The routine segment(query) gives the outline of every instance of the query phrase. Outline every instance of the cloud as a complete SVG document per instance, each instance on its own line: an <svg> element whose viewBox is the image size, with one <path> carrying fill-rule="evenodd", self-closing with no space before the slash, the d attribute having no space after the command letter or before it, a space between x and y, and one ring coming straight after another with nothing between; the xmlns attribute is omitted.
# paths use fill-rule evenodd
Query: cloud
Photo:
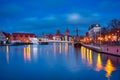
<svg viewBox="0 0 120 80"><path fill-rule="evenodd" d="M67 16L68 21L67 19L68 24L73 24L82 25L89 24L97 22L101 19L100 16L100 14L96 13L89 13L89 16L84 15L84 14L77 13L73 13L68 15Z"/></svg>
<svg viewBox="0 0 120 80"><path fill-rule="evenodd" d="M15 25L14 26L18 27L17 30L42 30L47 29L45 30L50 29L52 30L54 28L61 28L61 29L67 26L75 26L84 25L88 25L92 23L94 23L100 20L100 18L98 18L98 14L96 18L96 14L91 14L91 16L89 16L89 18L82 15L83 14L77 13L71 13L69 14L55 15L50 16L46 16L42 18L36 17L34 17L26 18L20 21Z"/></svg>
<svg viewBox="0 0 120 80"><path fill-rule="evenodd" d="M51 16L44 17L43 20L48 20L48 21L52 20L56 20L56 17L53 15L49 15Z"/></svg>
<svg viewBox="0 0 120 80"><path fill-rule="evenodd" d="M88 13L89 16L87 16L81 13L67 13L65 14L54 14L42 17L36 16L34 16L23 18L19 20L18 20L13 24L7 27L10 27L8 28L7 29L8 33L9 31L14 32L30 32L38 34L41 34L42 32L49 33L55 33L57 29L60 29L62 34L63 33L64 33L67 27L68 28L72 31L73 31L72 34L75 34L74 29L75 31L77 25L82 32L81 34L85 34L83 33L86 32L88 29L89 25L91 25L93 23L97 23L101 21L101 15L98 13ZM5 32L6 31L5 29L7 28L4 28Z"/></svg>
<svg viewBox="0 0 120 80"><path fill-rule="evenodd" d="M83 18L80 14L74 13L72 14L68 14L67 17L67 21L72 23L76 23L83 19Z"/></svg>

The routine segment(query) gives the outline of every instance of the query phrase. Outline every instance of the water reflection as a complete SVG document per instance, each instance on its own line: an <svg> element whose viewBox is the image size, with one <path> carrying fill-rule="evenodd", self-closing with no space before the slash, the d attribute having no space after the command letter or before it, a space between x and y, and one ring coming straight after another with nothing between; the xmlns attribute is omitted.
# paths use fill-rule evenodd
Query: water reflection
<svg viewBox="0 0 120 80"><path fill-rule="evenodd" d="M61 55L62 51L62 43L60 43L59 46L59 52Z"/></svg>
<svg viewBox="0 0 120 80"><path fill-rule="evenodd" d="M65 51L66 57L68 54L69 47L68 43L65 43Z"/></svg>
<svg viewBox="0 0 120 80"><path fill-rule="evenodd" d="M92 54L92 50L89 50L89 66L92 66L93 62Z"/></svg>
<svg viewBox="0 0 120 80"><path fill-rule="evenodd" d="M94 79L94 77L92 78L90 77L97 74L96 78L101 77L102 79L100 80L106 80L104 79L107 77L109 80L112 74L112 78L111 79L117 76L118 77L117 73L120 73L118 69L118 62L120 65L120 58L115 56L105 55L107 54L102 54L94 52L93 51L82 46L81 48L81 52L80 53L80 48L74 48L74 46L70 45L67 43L54 43L51 45L39 45L17 46L3 46L1 50L3 50L0 55L1 60L0 62L4 61L3 62L3 63L7 61L7 63L11 62L11 63L15 61L19 63L19 61L23 63L20 64L24 66L24 67L25 74L27 71L26 72L25 70L28 70L28 67L29 66L30 66L29 68L31 70L31 74L33 74L33 75L37 73L40 74L42 74L42 70L46 73L51 74L52 71L53 76L57 71L60 75L62 72L63 76L65 74L70 75L70 77L78 77L79 79L80 75L84 78L82 78L80 78L84 80L87 79L85 74L89 74L91 75L86 75L91 78L90 79L90 80ZM34 67L34 59L37 60L37 63ZM114 66L112 63L116 64L116 69ZM26 64L23 62L29 62L31 63ZM116 70L117 72L115 73L111 73ZM9 64L13 67L15 65L11 64ZM47 52L51 53L48 56ZM66 55L70 55L68 56L66 58ZM24 65L28 65L28 66L27 67L25 66ZM23 54L23 50L24 48L24 52ZM33 65L29 65L27 64L31 64ZM63 72L65 69L65 73ZM105 73L106 75L106 77L105 78ZM43 54L38 54L41 53ZM20 69L22 70L21 67ZM60 77L62 76L57 76ZM24 61L23 60L24 57ZM37 71L34 71L35 70Z"/></svg>
<svg viewBox="0 0 120 80"><path fill-rule="evenodd" d="M37 45L33 45L33 56L36 61L38 54L37 56L38 52L38 46Z"/></svg>
<svg viewBox="0 0 120 80"><path fill-rule="evenodd" d="M24 59L25 63L26 61L30 61L31 59L31 49L29 44L27 47L24 47Z"/></svg>
<svg viewBox="0 0 120 80"><path fill-rule="evenodd" d="M87 59L88 66L92 66L93 62L92 51L93 50L87 49L86 48L82 46L81 49L81 55L82 61L84 64Z"/></svg>
<svg viewBox="0 0 120 80"><path fill-rule="evenodd" d="M87 55L87 61L89 65L89 49L87 49L87 53L86 57Z"/></svg>
<svg viewBox="0 0 120 80"><path fill-rule="evenodd" d="M103 55L104 57L103 58L106 58L107 58L107 60L105 67L103 66L102 62L102 58L101 54L99 52L97 55L97 60L95 68L95 71L99 71L104 70L106 71L106 77L110 80L110 76L111 76L113 71L115 71L115 67L113 65L111 61L111 59L108 59L110 58L115 59L113 55L112 57L108 55L107 56L107 57L105 56L107 55ZM93 65L93 61L96 61L94 60L93 60L93 56L96 56L92 54L92 50L90 50L82 46L81 49L81 57L83 62L85 62L86 59L89 66L91 66ZM115 60L114 59L114 61L115 61ZM116 61L117 61L117 60L116 59Z"/></svg>
<svg viewBox="0 0 120 80"><path fill-rule="evenodd" d="M82 46L81 48L81 52L82 62L85 62L86 58L86 52L85 54L86 50L85 52L86 48Z"/></svg>
<svg viewBox="0 0 120 80"><path fill-rule="evenodd" d="M102 70L103 68L102 64L101 57L100 53L98 53L97 60L97 62L95 70L98 71Z"/></svg>
<svg viewBox="0 0 120 80"><path fill-rule="evenodd" d="M7 44L6 49L6 58L8 65L9 63L9 46Z"/></svg>
<svg viewBox="0 0 120 80"><path fill-rule="evenodd" d="M57 43L53 43L54 55L56 58L56 46L57 48L56 44Z"/></svg>
<svg viewBox="0 0 120 80"><path fill-rule="evenodd" d="M111 78L109 77L113 74L112 73L115 69L115 68L112 63L110 59L108 59L106 64L104 68L104 69L106 72L106 76L109 80Z"/></svg>

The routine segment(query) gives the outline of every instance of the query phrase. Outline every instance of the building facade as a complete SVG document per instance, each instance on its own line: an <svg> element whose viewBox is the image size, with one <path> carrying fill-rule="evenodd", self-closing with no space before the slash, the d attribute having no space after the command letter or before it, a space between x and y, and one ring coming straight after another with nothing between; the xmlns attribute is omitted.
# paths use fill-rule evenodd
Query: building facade
<svg viewBox="0 0 120 80"><path fill-rule="evenodd" d="M30 43L33 42L29 39L31 38L36 38L36 35L31 33L12 33L12 34L10 38L11 43L19 42L22 43Z"/></svg>
<svg viewBox="0 0 120 80"><path fill-rule="evenodd" d="M0 31L0 44L3 44L1 45L8 43L9 42L10 34L5 32Z"/></svg>
<svg viewBox="0 0 120 80"><path fill-rule="evenodd" d="M0 31L0 44L5 44L6 42L6 38L4 34L2 34L4 33Z"/></svg>
<svg viewBox="0 0 120 80"><path fill-rule="evenodd" d="M100 24L93 24L89 27L89 31L88 34L90 39L96 41L97 39L97 37L101 36L101 28Z"/></svg>

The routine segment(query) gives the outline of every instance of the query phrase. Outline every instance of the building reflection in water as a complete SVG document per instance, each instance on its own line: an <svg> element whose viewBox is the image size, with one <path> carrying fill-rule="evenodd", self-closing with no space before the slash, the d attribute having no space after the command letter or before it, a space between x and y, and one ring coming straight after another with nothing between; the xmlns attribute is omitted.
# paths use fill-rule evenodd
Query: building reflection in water
<svg viewBox="0 0 120 80"><path fill-rule="evenodd" d="M24 60L26 61L30 61L31 59L31 49L29 44L27 47L24 47Z"/></svg>
<svg viewBox="0 0 120 80"><path fill-rule="evenodd" d="M8 65L9 63L9 46L7 44L6 49L6 58Z"/></svg>
<svg viewBox="0 0 120 80"><path fill-rule="evenodd" d="M87 49L87 53L86 57L87 55L87 61L89 65L89 49Z"/></svg>
<svg viewBox="0 0 120 80"><path fill-rule="evenodd" d="M106 64L104 68L104 69L106 72L106 77L110 80L110 76L111 76L113 71L115 71L115 68L112 63L110 59L108 59Z"/></svg>
<svg viewBox="0 0 120 80"><path fill-rule="evenodd" d="M92 66L93 62L92 54L92 50L89 50L89 66Z"/></svg>
<svg viewBox="0 0 120 80"><path fill-rule="evenodd" d="M81 52L82 62L85 62L86 58L86 54L85 56L86 52L86 48L82 46L81 48Z"/></svg>
<svg viewBox="0 0 120 80"><path fill-rule="evenodd" d="M59 46L59 52L61 55L62 51L62 43L60 43Z"/></svg>
<svg viewBox="0 0 120 80"><path fill-rule="evenodd" d="M57 48L56 44L57 43L53 43L54 55L56 58L56 46Z"/></svg>
<svg viewBox="0 0 120 80"><path fill-rule="evenodd" d="M35 60L37 59L38 47L37 45L33 45L33 56Z"/></svg>
<svg viewBox="0 0 120 80"><path fill-rule="evenodd" d="M82 46L81 49L81 54L82 60L84 63L87 59L88 65L88 66L92 66L93 62L92 54L92 50L86 48Z"/></svg>
<svg viewBox="0 0 120 80"><path fill-rule="evenodd" d="M103 69L101 58L101 57L100 53L98 53L96 66L95 69L97 71L99 71Z"/></svg>
<svg viewBox="0 0 120 80"><path fill-rule="evenodd" d="M65 43L65 53L67 57L68 55L69 46L68 43Z"/></svg>

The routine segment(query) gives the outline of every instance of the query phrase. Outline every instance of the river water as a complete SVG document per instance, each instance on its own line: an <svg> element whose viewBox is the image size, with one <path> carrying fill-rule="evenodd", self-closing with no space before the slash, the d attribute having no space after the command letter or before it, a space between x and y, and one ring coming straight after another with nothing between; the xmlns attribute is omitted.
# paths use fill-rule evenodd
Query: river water
<svg viewBox="0 0 120 80"><path fill-rule="evenodd" d="M82 46L81 48L73 48L75 47L71 44L65 43L52 43L48 45L32 45L12 46L0 46L0 80L120 80L120 57L118 57L110 55L98 53L88 49Z"/></svg>

